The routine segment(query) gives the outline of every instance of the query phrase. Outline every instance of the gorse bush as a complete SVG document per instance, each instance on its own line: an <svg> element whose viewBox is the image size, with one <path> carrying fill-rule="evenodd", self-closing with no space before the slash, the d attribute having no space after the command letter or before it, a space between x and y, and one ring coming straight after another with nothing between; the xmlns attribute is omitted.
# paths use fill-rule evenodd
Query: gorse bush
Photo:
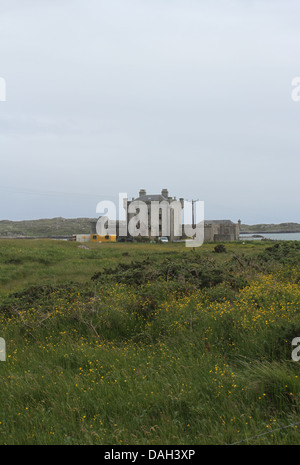
<svg viewBox="0 0 300 465"><path fill-rule="evenodd" d="M155 258L147 258L146 260L125 264L121 264L116 268L106 268L102 271L95 273L91 279L103 283L108 282L125 283L129 285L138 286L151 282L162 281L175 284L176 282L178 288L183 290L212 287L224 282L224 281L233 287L238 288L246 284L242 277L234 275L229 269L224 266L217 264L212 258L203 258L197 255L188 257L184 254L182 257L170 258L166 258L158 264Z"/></svg>
<svg viewBox="0 0 300 465"><path fill-rule="evenodd" d="M288 241L286 242L280 242L273 245L269 247L266 247L264 251L257 257L263 261L271 262L273 261L283 263L294 264L298 264L300 259L300 243L296 241Z"/></svg>

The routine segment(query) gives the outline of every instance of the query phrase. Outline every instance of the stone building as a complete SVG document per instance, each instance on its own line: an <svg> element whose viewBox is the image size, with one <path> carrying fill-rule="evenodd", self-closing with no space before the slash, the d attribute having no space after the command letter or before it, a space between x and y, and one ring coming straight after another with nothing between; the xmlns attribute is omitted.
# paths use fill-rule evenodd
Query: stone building
<svg viewBox="0 0 300 465"><path fill-rule="evenodd" d="M124 199L124 207L127 213L127 224L130 225L131 220L137 217L137 212L140 206L143 209L146 204L147 212L147 218L138 225L141 231L141 235L152 239L159 236L166 236L170 241L179 240L182 238L182 229L181 225L182 221L182 210L184 203L184 199L182 198L178 200L174 197L169 196L168 190L163 188L160 194L147 194L145 189L140 189L138 198L132 198L132 200ZM180 205L180 210L172 207L176 203L178 208ZM151 220L154 220L151 226Z"/></svg>
<svg viewBox="0 0 300 465"><path fill-rule="evenodd" d="M130 224L137 220L137 228L141 230L141 235L150 239L160 236L164 236L168 237L169 241L183 240L187 238L184 231L184 226L182 226L182 210L184 207L184 199L180 197L179 201L174 197L170 197L167 189L162 189L161 194L147 194L146 189L141 189L137 198L128 199L124 199L123 206L126 212L126 221L110 220L111 225L114 225L116 232L118 238L132 238L129 229ZM241 221L235 223L230 220L204 220L204 242L215 242L234 241L239 240ZM146 218L145 222L139 222L139 207L147 209ZM97 219L91 223L91 234L96 234L96 229ZM151 216L158 219L155 223L155 228L151 227ZM180 206L180 213L177 208L172 208L172 203Z"/></svg>
<svg viewBox="0 0 300 465"><path fill-rule="evenodd" d="M216 242L231 241L235 241L239 239L240 227L241 223L240 219L237 223L234 223L230 220L204 220L204 242Z"/></svg>

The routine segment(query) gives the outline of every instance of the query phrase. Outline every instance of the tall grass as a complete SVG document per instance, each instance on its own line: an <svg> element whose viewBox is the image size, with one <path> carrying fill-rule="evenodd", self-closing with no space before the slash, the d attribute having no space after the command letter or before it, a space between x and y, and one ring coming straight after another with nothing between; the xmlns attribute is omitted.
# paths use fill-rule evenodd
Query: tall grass
<svg viewBox="0 0 300 465"><path fill-rule="evenodd" d="M214 245L208 244L194 253L180 245L108 244L88 250L78 248L78 244L63 242L38 241L27 243L2 241L0 277L5 278L5 270L12 270L3 286L0 314L0 336L5 338L7 345L7 362L0 362L0 444L7 444L230 444L266 432L270 434L247 440L248 444L299 444L299 435L297 426L276 431L278 427L299 421L299 365L291 359L291 340L300 334L300 293L298 264L290 258L288 263L268 258L270 244L229 244L225 254L214 254ZM19 275L19 267L23 267L24 275Z"/></svg>

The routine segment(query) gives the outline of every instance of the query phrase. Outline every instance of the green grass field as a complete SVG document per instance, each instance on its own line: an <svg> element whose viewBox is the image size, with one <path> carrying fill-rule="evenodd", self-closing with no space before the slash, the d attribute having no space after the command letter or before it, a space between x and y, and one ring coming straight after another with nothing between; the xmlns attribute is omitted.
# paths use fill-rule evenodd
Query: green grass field
<svg viewBox="0 0 300 465"><path fill-rule="evenodd" d="M263 241L225 244L226 252L215 253L215 244L206 244L194 251L181 244L147 244L139 243L85 244L86 250L75 242L47 240L16 240L2 239L0 243L0 336L6 340L6 362L0 362L0 444L45 444L165 445L230 444L241 441L245 444L299 444L299 403L300 397L299 374L300 362L292 360L292 339L300 336L300 244L293 242L280 243Z"/></svg>

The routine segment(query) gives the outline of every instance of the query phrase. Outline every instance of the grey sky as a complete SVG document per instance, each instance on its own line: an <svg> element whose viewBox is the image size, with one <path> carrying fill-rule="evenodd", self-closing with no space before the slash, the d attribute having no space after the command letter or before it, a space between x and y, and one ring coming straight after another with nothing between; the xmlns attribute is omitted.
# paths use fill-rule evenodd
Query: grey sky
<svg viewBox="0 0 300 465"><path fill-rule="evenodd" d="M205 200L205 218L241 220L246 223L300 221L299 203L300 141L300 103L291 100L292 78L300 76L299 29L300 4L299 0L217 0L0 0L0 76L6 79L7 102L0 102L0 219L32 219L37 218L95 216L97 203L104 199L117 201L118 192L127 192L130 199L143 187L150 193L158 193L167 187L171 196Z"/></svg>

